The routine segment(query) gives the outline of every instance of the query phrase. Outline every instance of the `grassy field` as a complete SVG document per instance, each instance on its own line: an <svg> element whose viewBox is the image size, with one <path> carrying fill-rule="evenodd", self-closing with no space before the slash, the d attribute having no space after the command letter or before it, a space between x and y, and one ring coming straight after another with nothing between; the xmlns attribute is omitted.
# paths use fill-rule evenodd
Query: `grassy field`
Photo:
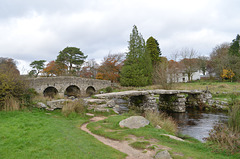
<svg viewBox="0 0 240 159"><path fill-rule="evenodd" d="M231 93L236 91L240 91L240 83L236 82L222 82L200 81L192 81L194 82L186 83L174 83L170 85L169 84L169 89L190 90L205 90L207 89L213 93L220 92L218 93L226 92ZM158 85L151 85L153 86L139 87L120 87L116 89L113 89L114 92L130 90L139 90L158 89L164 89L162 86Z"/></svg>
<svg viewBox="0 0 240 159"><path fill-rule="evenodd" d="M236 82L220 82L212 81L214 82L208 81L194 81L190 83L174 83L170 85L169 84L169 89L174 90L207 90L207 89L212 93L213 97L213 99L225 101L227 101L231 100L231 98L230 94L233 93L240 93L240 83ZM120 87L116 89L113 89L114 92L132 90L143 90L160 89L164 89L162 86L158 85L151 85L153 86L139 87ZM240 94L237 98L240 100Z"/></svg>
<svg viewBox="0 0 240 159"><path fill-rule="evenodd" d="M126 155L114 149L103 144L79 128L84 122L88 121L88 118L78 117L72 118L67 118L62 116L60 112L48 112L36 110L31 111L2 112L0 112L0 159L31 159L35 158L54 159L67 159L65 158L77 159L81 158L92 159L101 158L103 159L110 158L114 159L119 158L124 158Z"/></svg>
<svg viewBox="0 0 240 159"><path fill-rule="evenodd" d="M236 91L240 91L240 83L236 82L216 82L198 81L194 81L196 82L188 83L178 83L173 85L174 90L175 89L188 90L196 90L194 89L202 90L206 90L208 88L209 91L213 93L219 92L220 93L224 92L231 93Z"/></svg>
<svg viewBox="0 0 240 159"><path fill-rule="evenodd" d="M71 115L67 118L62 115L60 111L49 112L35 109L28 111L0 112L0 159L6 159L21 158L25 159L40 158L58 159L73 158L96 159L94 158L102 159L109 158L107 159L125 158L126 155L110 147L103 144L85 132L80 129L81 125L89 120L89 117L83 117L74 115L72 118ZM154 149L159 145L170 148L169 151L174 159L190 158L199 159L203 157L218 159L223 159L227 158L231 159L236 158L240 158L240 154L230 155L223 153L214 153L207 145L200 142L195 139L187 137L182 137L189 142L183 142L171 139L163 134L173 134L161 129L157 129L150 125L143 128L137 129L120 128L118 124L120 120L127 118L130 114L111 116L104 120L95 123L91 123L87 126L92 132L115 140L131 140L133 136L144 141L136 141L132 143L133 147L141 149L148 148L145 146L149 146L148 149ZM150 140L156 142L155 144L150 144Z"/></svg>
<svg viewBox="0 0 240 159"><path fill-rule="evenodd" d="M232 155L228 155L225 153L216 153L211 150L207 145L193 138L185 137L188 142L184 142L175 140L163 135L169 133L161 129L157 129L150 125L143 128L138 129L134 129L122 128L118 126L119 121L128 117L128 115L122 115L120 116L112 116L105 120L94 123L90 123L88 126L89 129L96 134L97 134L116 140L130 140L134 136L141 140L147 140L145 141L137 141L133 142L132 146L138 148L144 149L144 146L149 145L148 139L150 141L154 140L156 145L161 145L166 146L170 148L169 152L174 159L183 159L187 158L200 159L206 158L211 159L233 159L240 158L240 154ZM154 145L150 147L150 148L154 148Z"/></svg>

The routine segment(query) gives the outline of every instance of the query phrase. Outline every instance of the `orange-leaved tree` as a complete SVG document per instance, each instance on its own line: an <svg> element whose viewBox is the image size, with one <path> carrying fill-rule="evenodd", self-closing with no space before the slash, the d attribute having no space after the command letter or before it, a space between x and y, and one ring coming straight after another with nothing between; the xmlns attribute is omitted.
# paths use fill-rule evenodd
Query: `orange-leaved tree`
<svg viewBox="0 0 240 159"><path fill-rule="evenodd" d="M47 65L47 67L43 69L43 73L46 73L47 76L57 76L64 75L64 73L66 73L68 67L64 64L56 62L57 61L50 61Z"/></svg>
<svg viewBox="0 0 240 159"><path fill-rule="evenodd" d="M98 79L111 80L111 82L119 82L120 75L119 74L123 64L124 58L124 54L118 53L120 54L108 54L104 59L101 65L98 69L98 72L96 78Z"/></svg>

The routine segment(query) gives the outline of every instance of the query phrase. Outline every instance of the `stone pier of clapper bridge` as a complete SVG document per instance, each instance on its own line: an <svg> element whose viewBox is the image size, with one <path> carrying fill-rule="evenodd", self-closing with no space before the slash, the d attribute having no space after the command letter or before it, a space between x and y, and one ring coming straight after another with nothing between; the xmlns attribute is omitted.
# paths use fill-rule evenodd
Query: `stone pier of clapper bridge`
<svg viewBox="0 0 240 159"><path fill-rule="evenodd" d="M116 92L112 93L100 94L95 95L95 97L100 99L115 100L119 100L119 99L127 101L130 105L140 106L141 107L145 110L151 109L152 110L157 110L159 106L169 110L175 112L185 112L187 106L200 106L204 103L205 99L204 98L205 94L203 91L179 90L147 90L145 91L132 91ZM159 94L159 105L158 107L157 101L158 96Z"/></svg>

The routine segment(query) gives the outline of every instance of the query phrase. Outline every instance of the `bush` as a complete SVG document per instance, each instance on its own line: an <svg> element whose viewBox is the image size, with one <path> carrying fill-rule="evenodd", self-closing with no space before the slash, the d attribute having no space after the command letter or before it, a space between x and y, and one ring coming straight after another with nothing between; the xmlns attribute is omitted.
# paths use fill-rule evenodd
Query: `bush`
<svg viewBox="0 0 240 159"><path fill-rule="evenodd" d="M148 111L145 111L145 115L146 119L148 119L152 125L156 127L158 125L165 130L171 133L176 134L178 129L177 128L177 124L172 118L172 117L167 116L165 113L161 112L154 111L150 110L146 110Z"/></svg>
<svg viewBox="0 0 240 159"><path fill-rule="evenodd" d="M218 145L218 149L221 150L223 150L232 153L239 153L240 151L240 105L236 104L232 105L234 106L230 106L229 112L229 116L228 123L226 124L220 124L216 125L212 131L210 133L208 138L207 139L210 143L211 146L216 149L216 145Z"/></svg>
<svg viewBox="0 0 240 159"><path fill-rule="evenodd" d="M11 96L12 97L5 97L4 102L2 108L3 111L13 111L20 110L21 107L20 104L19 100Z"/></svg>
<svg viewBox="0 0 240 159"><path fill-rule="evenodd" d="M225 151L231 153L239 153L240 151L240 133L235 131L234 131L225 124L219 124L215 126L213 130L211 130L211 131L208 138L206 139L208 142L209 146L210 146L217 151Z"/></svg>
<svg viewBox="0 0 240 159"><path fill-rule="evenodd" d="M79 99L80 100L76 100L72 102L65 102L67 103L63 106L62 110L62 114L67 117L68 117L74 114L76 115L81 114L79 115L83 115L86 109L85 109L83 100Z"/></svg>
<svg viewBox="0 0 240 159"><path fill-rule="evenodd" d="M229 127L235 131L239 133L240 133L240 105L234 105L230 107L229 112L228 127Z"/></svg>
<svg viewBox="0 0 240 159"><path fill-rule="evenodd" d="M113 91L112 87L107 87L106 90L107 93L109 93Z"/></svg>

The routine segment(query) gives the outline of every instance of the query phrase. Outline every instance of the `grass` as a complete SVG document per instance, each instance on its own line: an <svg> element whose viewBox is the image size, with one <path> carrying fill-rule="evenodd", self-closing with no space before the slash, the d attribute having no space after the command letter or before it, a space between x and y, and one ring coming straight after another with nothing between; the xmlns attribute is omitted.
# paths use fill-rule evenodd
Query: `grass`
<svg viewBox="0 0 240 159"><path fill-rule="evenodd" d="M103 158L101 159L110 158L114 159L117 158L125 158L126 155L112 148L103 144L79 128L81 124L88 121L90 119L88 117L84 117L76 116L68 118L64 117L59 111L49 112L34 109L31 111L22 111L4 112L0 112L0 159L10 159L21 158L25 159L36 158L57 159L74 158L78 159L79 158Z"/></svg>
<svg viewBox="0 0 240 159"><path fill-rule="evenodd" d="M149 144L150 146L150 142L146 141L138 141L134 142L130 144L129 145L134 148L137 149L142 149L140 150L145 149L146 149Z"/></svg>
<svg viewBox="0 0 240 159"><path fill-rule="evenodd" d="M150 125L147 126L142 128L136 129L121 128L118 123L122 120L128 117L127 113L126 115L111 116L103 121L99 121L95 123L92 123L88 124L88 128L94 133L103 136L116 140L130 140L130 139L129 135L133 135L142 139L143 137L145 140L152 139L157 139L158 143L157 144L166 146L171 148L173 149L169 150L172 155L173 158L188 158L201 159L204 157L215 159L229 159L240 158L240 154L230 155L226 153L222 152L218 153L212 152L212 149L211 149L205 144L191 138L186 138L185 140L190 142L183 142L172 139L166 136L160 134L169 134L169 133L162 129L157 129ZM183 157L178 155L173 155L176 153L180 153L184 155ZM138 145L140 143L136 143L133 145L137 144ZM144 147L144 144L141 145Z"/></svg>
<svg viewBox="0 0 240 159"><path fill-rule="evenodd" d="M213 93L218 92L222 93L223 92L231 93L237 90L240 90L240 83L236 82L217 82L199 81L195 81L197 82L187 83L177 83L173 85L173 89L188 90L197 90L195 89L202 90L206 90L208 88L209 91Z"/></svg>
<svg viewBox="0 0 240 159"><path fill-rule="evenodd" d="M218 92L226 92L231 93L237 90L240 90L240 83L236 82L226 82L208 81L203 81L199 80L201 81L195 81L188 83L173 83L171 89L173 90L177 89L182 90L205 90L207 89L213 93ZM150 85L152 86L138 87L120 87L116 89L113 89L113 92L125 91L130 90L140 90L159 89L165 89L160 85Z"/></svg>
<svg viewBox="0 0 240 159"><path fill-rule="evenodd" d="M80 114L83 115L85 114L86 108L85 109L84 104L82 99L81 99L74 101L66 102L62 109L62 114L67 117L74 114L75 116Z"/></svg>
<svg viewBox="0 0 240 159"><path fill-rule="evenodd" d="M150 122L154 127L159 126L163 129L173 134L176 134L177 132L177 124L172 118L161 112L162 113L155 111L156 112L149 110L145 112L145 116Z"/></svg>

